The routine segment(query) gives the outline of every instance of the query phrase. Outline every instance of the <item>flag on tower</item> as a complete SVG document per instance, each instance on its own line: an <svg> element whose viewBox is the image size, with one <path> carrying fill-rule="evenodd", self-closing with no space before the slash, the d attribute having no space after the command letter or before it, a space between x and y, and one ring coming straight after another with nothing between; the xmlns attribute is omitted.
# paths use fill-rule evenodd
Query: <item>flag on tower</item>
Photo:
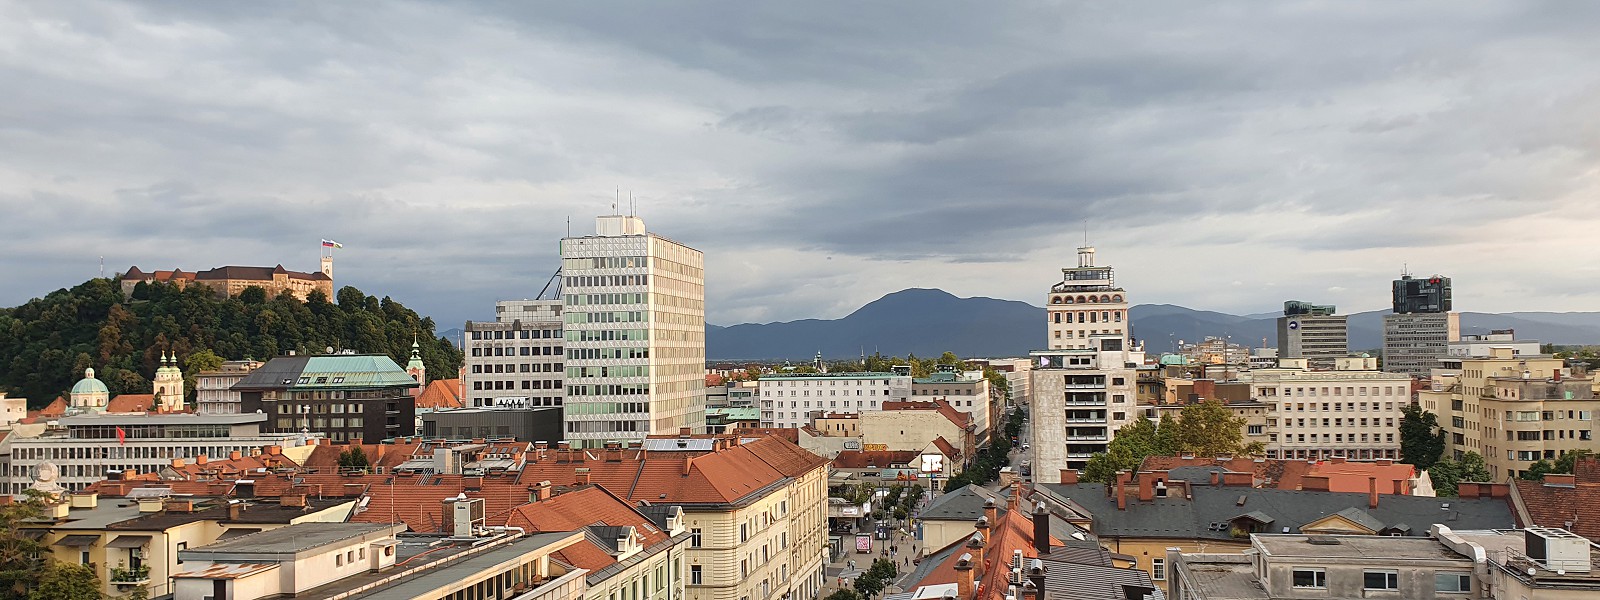
<svg viewBox="0 0 1600 600"><path fill-rule="evenodd" d="M331 240L325 239L321 240L321 247L336 248L342 248L342 244Z"/></svg>

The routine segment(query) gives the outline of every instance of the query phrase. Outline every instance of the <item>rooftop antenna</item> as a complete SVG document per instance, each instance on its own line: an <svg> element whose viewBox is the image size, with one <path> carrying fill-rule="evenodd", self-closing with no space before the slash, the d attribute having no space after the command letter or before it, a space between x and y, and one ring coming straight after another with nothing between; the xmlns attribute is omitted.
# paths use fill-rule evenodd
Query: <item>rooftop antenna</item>
<svg viewBox="0 0 1600 600"><path fill-rule="evenodd" d="M104 273L105 271L104 267L105 265L103 256L100 256L100 260L99 277L104 278L105 277Z"/></svg>
<svg viewBox="0 0 1600 600"><path fill-rule="evenodd" d="M571 218L569 214L566 218L567 237L572 237L571 222Z"/></svg>

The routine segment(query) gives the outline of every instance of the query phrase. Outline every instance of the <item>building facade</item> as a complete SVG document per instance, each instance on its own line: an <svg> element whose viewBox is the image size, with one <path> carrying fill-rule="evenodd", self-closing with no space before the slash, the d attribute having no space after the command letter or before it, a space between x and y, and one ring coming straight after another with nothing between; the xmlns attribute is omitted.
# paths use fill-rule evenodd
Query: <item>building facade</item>
<svg viewBox="0 0 1600 600"><path fill-rule="evenodd" d="M131 296L138 283L170 283L182 288L192 284L204 285L225 296L236 296L248 287L259 287L265 291L268 299L286 292L303 301L311 291L321 291L330 302L335 296L332 275L332 258L326 255L322 259L322 270L314 273L289 271L280 264L272 267L225 266L198 272L185 272L181 270L145 272L134 266L121 275L121 287L125 296Z"/></svg>
<svg viewBox="0 0 1600 600"><path fill-rule="evenodd" d="M231 390L232 386L240 381L252 371L265 363L251 360L225 361L217 371L202 371L196 375L196 411L202 414L236 414L241 412L242 397L240 392Z"/></svg>
<svg viewBox="0 0 1600 600"><path fill-rule="evenodd" d="M496 302L496 322L467 322L464 327L464 404L468 407L502 407L523 408L559 406L563 404L565 376L565 343L561 318L563 303L559 300L519 300Z"/></svg>
<svg viewBox="0 0 1600 600"><path fill-rule="evenodd" d="M1312 368L1323 369L1333 368L1335 359L1349 355L1348 342L1347 316L1334 314L1337 308L1332 305L1315 305L1298 301L1287 301L1284 306L1284 316L1277 318L1279 356L1285 358L1307 358Z"/></svg>
<svg viewBox="0 0 1600 600"><path fill-rule="evenodd" d="M414 390L420 386L414 378L386 355L338 354L330 355L277 357L256 369L231 388L241 393L243 413L264 413L268 419L262 424L263 431L271 433L320 433L337 442L360 439L376 441L414 435L416 426Z"/></svg>
<svg viewBox="0 0 1600 600"><path fill-rule="evenodd" d="M1283 359L1278 368L1257 370L1250 372L1252 397L1267 406L1265 429L1267 458L1322 459L1335 457L1355 459L1397 459L1399 450L1398 426L1403 408L1410 403L1410 375L1377 371L1376 360L1370 357L1347 357L1336 360L1334 370L1310 370L1307 365L1308 359Z"/></svg>
<svg viewBox="0 0 1600 600"><path fill-rule="evenodd" d="M1053 285L1047 297L1047 347L1051 349L1084 349L1092 347L1091 336L1117 336L1126 340L1131 326L1127 313L1129 303L1126 291L1115 285L1113 268L1095 266L1095 248L1086 246L1078 248L1078 267L1062 268L1062 282Z"/></svg>
<svg viewBox="0 0 1600 600"><path fill-rule="evenodd" d="M797 373L767 375L757 381L763 427L793 428L811 425L813 418L829 413L851 414L880 409L884 402L900 402L910 399L913 385L910 375L875 372L855 373Z"/></svg>
<svg viewBox="0 0 1600 600"><path fill-rule="evenodd" d="M948 370L930 374L927 378L914 378L912 384L912 399L922 401L943 400L957 410L971 415L980 442L987 439L991 433L991 424L994 420L991 414L992 404L991 386L981 371L963 372Z"/></svg>
<svg viewBox="0 0 1600 600"><path fill-rule="evenodd" d="M1518 476L1538 460L1555 460L1568 451L1594 449L1594 422L1600 408L1591 376L1574 377L1561 359L1540 355L1517 355L1511 347L1494 347L1487 358L1445 358L1442 369L1436 370L1430 388L1416 393L1421 407L1439 416L1440 424L1447 432L1447 444L1456 458L1470 450L1482 455L1495 478Z"/></svg>
<svg viewBox="0 0 1600 600"><path fill-rule="evenodd" d="M564 334L567 354L564 411L567 439L588 448L612 440L641 439L649 435L675 433L685 426L698 433L705 428L704 386L705 348L703 255L700 251L646 231L643 220L633 216L609 215L596 218L596 235L561 239Z"/></svg>
<svg viewBox="0 0 1600 600"><path fill-rule="evenodd" d="M1124 337L1114 336L1090 338L1091 347L1033 352L1034 365L1031 371L1030 428L1034 481L1044 483L1059 483L1061 469L1080 470L1095 453L1104 452L1116 430L1141 417L1136 402L1137 366L1143 362L1143 352L1126 348Z"/></svg>
<svg viewBox="0 0 1600 600"><path fill-rule="evenodd" d="M1449 278L1436 275L1429 278L1419 279L1406 275L1393 282L1393 312L1384 316L1384 331L1382 356L1384 370L1426 378L1432 369L1439 366L1438 361L1448 354L1449 344L1458 340L1460 336L1459 314L1452 312L1451 284Z"/></svg>

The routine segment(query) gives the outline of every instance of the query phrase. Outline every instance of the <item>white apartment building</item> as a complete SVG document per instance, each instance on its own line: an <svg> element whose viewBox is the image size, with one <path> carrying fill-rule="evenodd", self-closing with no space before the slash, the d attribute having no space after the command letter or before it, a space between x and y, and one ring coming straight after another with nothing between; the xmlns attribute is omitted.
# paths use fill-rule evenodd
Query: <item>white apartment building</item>
<svg viewBox="0 0 1600 600"><path fill-rule="evenodd" d="M578 447L600 446L607 440L634 440L653 434L673 434L686 427L698 433L705 430L705 350L703 254L698 250L648 232L642 219L633 216L611 215L597 217L595 235L561 239L564 336L566 345L565 436Z"/></svg>
<svg viewBox="0 0 1600 600"><path fill-rule="evenodd" d="M1378 371L1376 358L1362 356L1336 359L1334 370L1311 370L1305 358L1281 358L1279 367L1250 371L1252 397L1267 405L1267 457L1289 459L1324 459L1332 457L1355 459L1399 459L1398 427L1402 410L1411 400L1411 378L1408 374Z"/></svg>
<svg viewBox="0 0 1600 600"><path fill-rule="evenodd" d="M1492 356L1494 348L1510 348L1512 356L1537 356L1541 354L1540 344L1539 340L1516 340L1514 329L1494 330L1487 334L1461 335L1458 341L1453 341L1448 344L1447 356L1451 358L1484 358ZM1442 368L1444 365L1434 365L1434 368Z"/></svg>
<svg viewBox="0 0 1600 600"><path fill-rule="evenodd" d="M1061 469L1081 470L1094 454L1105 451L1116 431L1140 416L1136 403L1137 366L1144 362L1143 350L1129 350L1123 337L1103 336L1090 338L1091 347L1033 352L1034 365L1031 371L1030 443L1034 461L1033 480L1040 483L1059 483Z"/></svg>
<svg viewBox="0 0 1600 600"><path fill-rule="evenodd" d="M810 425L814 417L829 413L856 414L871 410L881 410L884 401L907 401L912 395L912 378L908 375L877 372L856 373L820 373L766 375L757 381L762 423L764 427L794 428Z"/></svg>
<svg viewBox="0 0 1600 600"><path fill-rule="evenodd" d="M1062 268L1063 280L1052 287L1047 297L1048 347L1052 349L1091 348L1090 337L1111 335L1127 339L1130 325L1127 314L1129 303L1125 290L1115 285L1113 268L1095 266L1095 248L1086 246L1078 248L1078 266L1074 268Z"/></svg>
<svg viewBox="0 0 1600 600"><path fill-rule="evenodd" d="M464 405L470 407L546 407L562 405L564 393L564 346L562 318L563 302L559 300L516 300L496 302L496 322L466 322L464 329Z"/></svg>
<svg viewBox="0 0 1600 600"><path fill-rule="evenodd" d="M239 382L252 371L265 364L258 360L225 361L217 371L202 371L196 375L196 411L202 414L237 414L241 411L242 394L231 390L232 385Z"/></svg>

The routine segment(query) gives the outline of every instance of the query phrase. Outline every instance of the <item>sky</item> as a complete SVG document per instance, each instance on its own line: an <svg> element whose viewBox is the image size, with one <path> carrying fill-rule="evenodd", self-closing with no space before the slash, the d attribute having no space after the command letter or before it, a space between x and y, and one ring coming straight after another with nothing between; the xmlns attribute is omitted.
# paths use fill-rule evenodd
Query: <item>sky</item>
<svg viewBox="0 0 1600 600"><path fill-rule="evenodd" d="M1594 229L1600 215L1600 35L1600 4L1569 2L805 2L529 2L241 3L0 2L0 279L0 305L15 305L105 272L266 264L314 272L321 238L337 240L335 283L394 298L448 326L492 318L494 300L534 297L556 269L559 237L592 233L594 216L633 205L652 231L705 251L708 323L725 324L840 317L887 293L914 286L1039 304L1087 237L1136 303L1168 303L1238 314L1276 311L1286 299L1338 304L1343 313L1387 307L1389 282L1403 271L1452 276L1458 311L1600 310Z"/></svg>

